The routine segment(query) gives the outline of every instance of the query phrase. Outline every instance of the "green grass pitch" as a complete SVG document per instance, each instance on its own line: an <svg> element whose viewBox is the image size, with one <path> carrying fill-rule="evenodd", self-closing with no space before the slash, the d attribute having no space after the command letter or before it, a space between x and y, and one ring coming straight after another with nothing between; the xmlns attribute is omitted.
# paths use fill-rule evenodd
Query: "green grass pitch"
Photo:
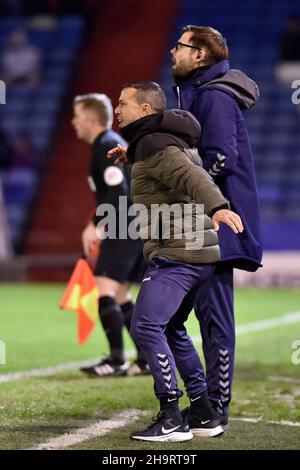
<svg viewBox="0 0 300 470"><path fill-rule="evenodd" d="M108 419L122 410L135 409L144 410L148 413L125 428L114 430L104 436L91 439L69 448L84 449L178 449L182 450L221 449L300 449L300 427L292 424L300 422L300 365L292 362L292 343L300 338L300 323L295 322L237 336L236 368L233 398L230 410L231 423L228 431L219 439L203 439L197 438L185 443L144 443L129 440L129 432L147 423L157 412L157 402L152 394L153 385L151 377L91 379L84 378L78 370L57 373L47 377L24 378L19 380L0 383L0 449L21 449L28 448L102 419ZM76 337L76 313L59 310L58 305L64 289L64 285L2 284L0 288L1 303L0 340L5 341L7 364L0 364L0 375L18 371L24 371L93 358L107 353L107 343L98 324L85 346L79 348ZM245 289L236 291L236 326L245 325L262 320L281 317L286 314L300 310L300 293L296 290L281 290ZM199 336L199 327L192 313L188 323L188 330L192 336ZM236 418L260 418L258 423L242 421ZM132 351L133 345L126 335L126 348ZM187 405L187 399L183 398L179 404L183 407Z"/></svg>

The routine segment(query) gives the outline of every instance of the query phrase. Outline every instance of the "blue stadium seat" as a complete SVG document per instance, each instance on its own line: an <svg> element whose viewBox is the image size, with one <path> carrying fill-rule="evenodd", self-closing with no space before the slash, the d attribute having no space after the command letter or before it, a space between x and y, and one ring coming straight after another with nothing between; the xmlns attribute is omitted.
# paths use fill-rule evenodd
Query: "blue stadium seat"
<svg viewBox="0 0 300 470"><path fill-rule="evenodd" d="M37 181L37 175L35 171L30 169L13 169L3 174L2 181L3 185L4 197L8 204L18 204L25 205L30 202L34 193L36 187Z"/></svg>
<svg viewBox="0 0 300 470"><path fill-rule="evenodd" d="M5 107L0 107L1 126L9 141L17 135L24 132L28 134L39 154L39 161L44 161L44 153L49 147L57 119L57 115L62 105L62 98L66 90L66 87L82 36L85 24L80 17L62 17L57 21L57 25L50 29L40 28L36 26L27 28L26 20L22 18L0 18L0 54L4 51L10 34L15 30L21 28L28 29L29 37L32 43L41 49L42 59L42 67L41 84L35 88L31 88L24 84L10 85L7 90L7 103ZM4 180L5 199L8 205L8 217L14 241L21 237L23 224L37 183L37 171L25 170L12 170L5 175Z"/></svg>

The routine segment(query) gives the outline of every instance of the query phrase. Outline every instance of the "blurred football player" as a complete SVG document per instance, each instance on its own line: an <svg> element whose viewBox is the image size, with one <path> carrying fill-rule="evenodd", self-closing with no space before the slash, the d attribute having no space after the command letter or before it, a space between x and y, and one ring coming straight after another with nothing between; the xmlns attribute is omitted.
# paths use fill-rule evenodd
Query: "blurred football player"
<svg viewBox="0 0 300 470"><path fill-rule="evenodd" d="M131 299L130 290L132 283L140 281L143 274L144 264L142 253L142 244L140 240L113 238L105 237L101 240L96 232L96 226L104 234L105 228L100 224L103 217L97 216L96 211L94 216L82 233L82 241L84 253L88 257L93 250L96 244L100 244L100 251L95 268L94 273L99 293L99 317L108 340L110 351L109 356L105 357L97 364L90 367L84 367L80 370L88 375L101 377L145 374L149 373L149 368L141 352L137 346L137 360L129 366L124 357L123 328L125 324L129 332L134 304ZM113 118L113 113L111 101L106 95L98 93L83 94L74 98L74 114L72 123L78 138L91 145L91 162L88 180L91 190L95 193L97 206L104 204L109 204L114 207L117 221L119 213L119 196L127 197L129 207L130 176L128 168L116 166L113 161L106 159L107 151L118 144L125 145L124 140L111 129Z"/></svg>

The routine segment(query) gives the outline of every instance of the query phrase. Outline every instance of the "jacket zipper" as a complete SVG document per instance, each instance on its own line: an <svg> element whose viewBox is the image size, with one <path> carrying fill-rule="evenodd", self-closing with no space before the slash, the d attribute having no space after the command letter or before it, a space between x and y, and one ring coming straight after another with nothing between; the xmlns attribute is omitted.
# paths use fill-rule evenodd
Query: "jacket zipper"
<svg viewBox="0 0 300 470"><path fill-rule="evenodd" d="M178 107L179 108L181 109L181 105L180 94L180 89L178 85L176 88L177 93Z"/></svg>
<svg viewBox="0 0 300 470"><path fill-rule="evenodd" d="M159 246L164 245L163 234L163 229L162 214L163 213L159 212L158 228L159 232Z"/></svg>

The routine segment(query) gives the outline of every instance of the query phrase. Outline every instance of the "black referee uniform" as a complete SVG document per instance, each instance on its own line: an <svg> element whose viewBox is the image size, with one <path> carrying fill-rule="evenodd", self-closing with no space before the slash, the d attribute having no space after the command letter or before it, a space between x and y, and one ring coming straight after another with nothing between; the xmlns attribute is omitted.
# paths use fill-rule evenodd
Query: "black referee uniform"
<svg viewBox="0 0 300 470"><path fill-rule="evenodd" d="M131 205L130 194L130 174L128 166L121 167L114 165L114 159L107 159L107 152L119 144L126 147L126 143L118 134L111 130L107 130L100 134L91 146L92 156L89 179L88 180L91 190L95 193L97 205L108 203L114 206L117 218L116 229L116 234L118 238L119 196L123 196L127 197L127 207ZM94 273L95 276L106 276L121 283L128 282L140 282L144 272L145 265L142 253L142 243L140 239L136 240L128 239L112 239L108 238L102 241L100 253L96 265ZM101 221L101 217L99 217L95 214L93 221L96 226ZM127 218L128 223L133 219Z"/></svg>
<svg viewBox="0 0 300 470"><path fill-rule="evenodd" d="M106 130L97 137L91 147L92 155L90 171L88 179L91 190L95 193L97 206L104 204L110 204L115 208L117 220L116 227L116 239L108 238L102 240L99 254L94 272L94 276L105 276L120 283L141 281L146 266L142 252L142 243L140 239L134 240L129 238L123 239L118 238L119 200L120 195L127 198L127 208L130 207L130 175L128 166L122 167L114 165L114 159L107 159L107 152L119 144L126 147L126 142L116 133L111 130ZM81 371L89 375L104 376L112 376L150 374L150 370L140 349L136 343L137 359L131 366L125 361L122 329L125 324L129 334L134 305L131 300L119 306L115 299L109 296L99 297L99 317L108 340L111 355L103 358L96 366L82 367ZM92 222L97 226L105 216L100 217L95 214ZM127 224L133 220L125 214Z"/></svg>

